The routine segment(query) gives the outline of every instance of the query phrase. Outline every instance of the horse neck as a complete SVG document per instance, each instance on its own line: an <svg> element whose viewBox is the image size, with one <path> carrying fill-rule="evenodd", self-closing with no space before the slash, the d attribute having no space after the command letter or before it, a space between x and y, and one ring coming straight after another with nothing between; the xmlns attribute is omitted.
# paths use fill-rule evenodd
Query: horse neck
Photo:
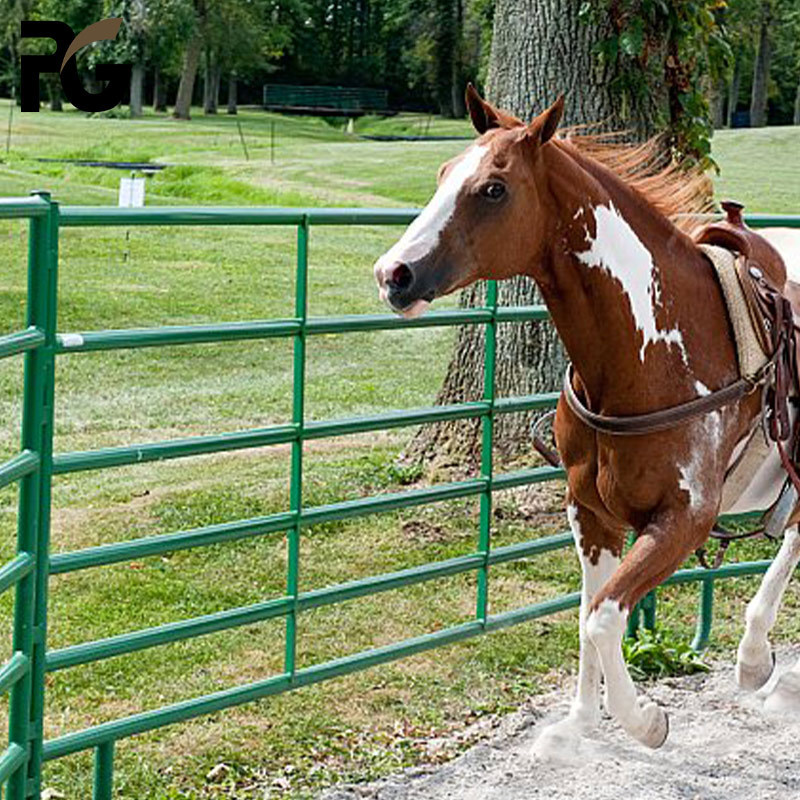
<svg viewBox="0 0 800 800"><path fill-rule="evenodd" d="M559 145L547 149L550 197L556 206L552 211L556 224L543 259L544 268L535 276L571 360L581 378L593 408L608 413L638 413L695 396L735 378L735 354L730 343L727 318L718 286L709 265L692 241L613 172Z"/></svg>

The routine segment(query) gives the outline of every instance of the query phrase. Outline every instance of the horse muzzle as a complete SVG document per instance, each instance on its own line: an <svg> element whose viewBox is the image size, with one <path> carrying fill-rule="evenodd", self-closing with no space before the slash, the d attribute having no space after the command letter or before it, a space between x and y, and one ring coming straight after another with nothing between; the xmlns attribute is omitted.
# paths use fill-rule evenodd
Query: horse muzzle
<svg viewBox="0 0 800 800"><path fill-rule="evenodd" d="M374 269L375 278L378 284L380 298L389 304L394 311L408 318L412 318L421 315L426 309L435 296L435 290L418 279L418 275L413 265L397 261L387 264L380 258L376 263Z"/></svg>

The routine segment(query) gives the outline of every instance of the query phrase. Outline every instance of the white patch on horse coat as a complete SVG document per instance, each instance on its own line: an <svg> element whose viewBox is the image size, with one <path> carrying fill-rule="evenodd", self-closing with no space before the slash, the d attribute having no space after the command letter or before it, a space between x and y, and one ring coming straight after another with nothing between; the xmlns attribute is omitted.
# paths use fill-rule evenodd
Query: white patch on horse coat
<svg viewBox="0 0 800 800"><path fill-rule="evenodd" d="M701 420L694 424L690 444L691 449L688 462L678 467L680 478L677 486L689 494L690 510L697 510L702 508L709 493L708 481L714 477L718 452L723 440L723 425L722 412L715 411L708 414Z"/></svg>
<svg viewBox="0 0 800 800"><path fill-rule="evenodd" d="M596 223L596 234L588 250L576 254L578 259L587 266L601 269L618 281L628 298L635 328L642 333L643 339L639 355L643 363L648 344L660 341L679 346L683 360L688 361L681 331L676 328L668 330L659 330L655 318L656 310L661 304L661 289L652 255L628 223L610 201L608 206L597 206L593 209Z"/></svg>
<svg viewBox="0 0 800 800"><path fill-rule="evenodd" d="M578 508L571 503L567 507L567 514L582 569L582 586L580 616L580 660L576 692L568 716L543 727L534 745L533 752L536 757L548 761L563 762L565 756L577 755L582 749L581 735L599 723L601 668L598 651L587 635L586 627L591 601L616 570L620 560L608 550L593 547L587 556L583 549L583 534L578 517Z"/></svg>
<svg viewBox="0 0 800 800"><path fill-rule="evenodd" d="M712 393L709 388L699 380L695 380L695 390L699 396L706 396Z"/></svg>
<svg viewBox="0 0 800 800"><path fill-rule="evenodd" d="M454 213L457 197L466 180L474 175L489 148L485 145L474 145L468 149L462 159L453 167L432 198L417 218L411 223L402 236L389 251L380 257L376 265L376 274L379 269L389 268L396 263L411 263L425 257L438 243L441 234Z"/></svg>
<svg viewBox="0 0 800 800"><path fill-rule="evenodd" d="M788 584L800 559L800 536L796 525L787 531L779 552L767 571L757 592L748 605L746 612L746 628L738 649L737 662L737 678L742 686L742 672L751 676L761 675L763 679L772 672L771 649L768 636L775 623L780 604Z"/></svg>

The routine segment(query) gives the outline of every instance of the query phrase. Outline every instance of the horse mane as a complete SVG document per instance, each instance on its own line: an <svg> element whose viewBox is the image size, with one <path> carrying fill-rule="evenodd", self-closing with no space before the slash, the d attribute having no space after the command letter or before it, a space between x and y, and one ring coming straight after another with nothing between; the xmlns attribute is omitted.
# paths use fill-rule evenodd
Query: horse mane
<svg viewBox="0 0 800 800"><path fill-rule="evenodd" d="M658 211L684 232L690 233L699 223L699 217L714 210L713 185L703 169L697 165L682 164L671 156L663 135L653 137L643 143L636 144L625 140L625 132L589 132L584 125L562 131L560 142L572 146L577 152L606 167L615 174L628 186L641 195Z"/></svg>

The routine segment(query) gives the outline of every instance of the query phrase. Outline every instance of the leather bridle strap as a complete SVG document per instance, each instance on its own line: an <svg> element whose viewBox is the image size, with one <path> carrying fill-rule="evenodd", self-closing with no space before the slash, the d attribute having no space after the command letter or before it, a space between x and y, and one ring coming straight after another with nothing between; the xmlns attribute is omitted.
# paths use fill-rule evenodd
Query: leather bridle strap
<svg viewBox="0 0 800 800"><path fill-rule="evenodd" d="M642 435L669 429L691 419L714 411L751 393L762 383L766 376L766 370L757 381L741 378L731 384L711 393L665 409L638 415L622 416L611 416L593 412L584 405L575 392L572 383L573 369L571 363L567 369L563 388L565 399L569 407L584 424L601 433L625 436Z"/></svg>

